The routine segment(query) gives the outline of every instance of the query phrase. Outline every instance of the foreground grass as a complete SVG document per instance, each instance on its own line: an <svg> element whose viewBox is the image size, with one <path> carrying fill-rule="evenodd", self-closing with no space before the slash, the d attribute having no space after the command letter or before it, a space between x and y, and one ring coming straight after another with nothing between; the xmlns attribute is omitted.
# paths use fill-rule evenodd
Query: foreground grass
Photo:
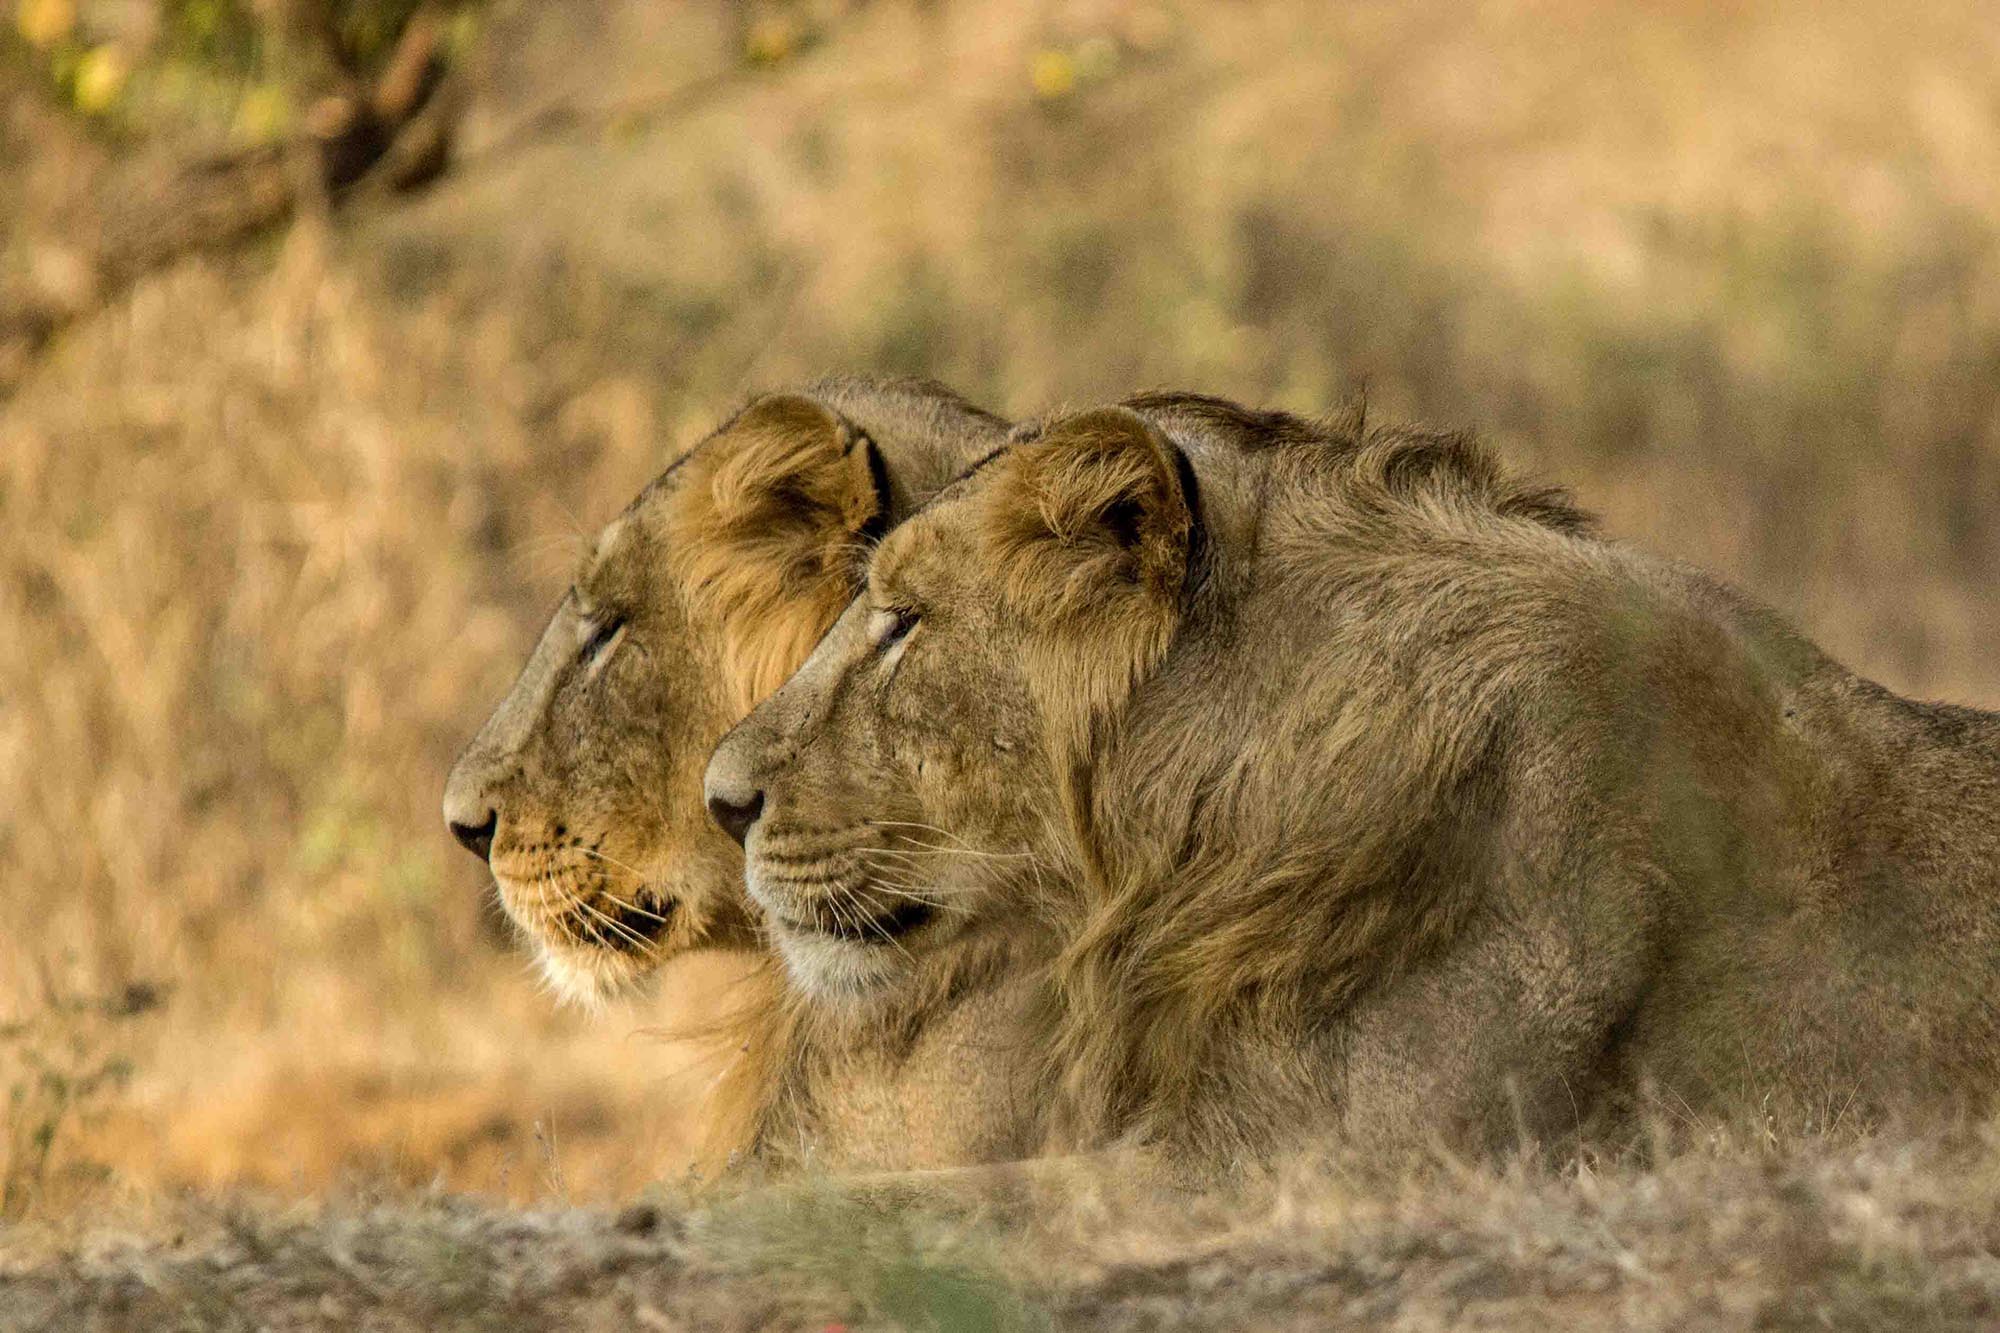
<svg viewBox="0 0 2000 1333"><path fill-rule="evenodd" d="M1649 1168L1432 1168L1388 1179L1363 1167L1302 1169L1229 1200L1143 1197L1107 1184L1018 1226L927 1213L872 1213L827 1183L702 1203L639 1203L620 1210L501 1210L459 1197L420 1196L289 1211L184 1202L145 1236L35 1237L16 1231L0 1249L0 1326L18 1330L305 1329L338 1324L373 1330L893 1328L980 1329L1298 1328L1962 1329L1990 1327L2000 1315L2000 1145L1988 1134L1747 1148L1711 1143Z"/></svg>

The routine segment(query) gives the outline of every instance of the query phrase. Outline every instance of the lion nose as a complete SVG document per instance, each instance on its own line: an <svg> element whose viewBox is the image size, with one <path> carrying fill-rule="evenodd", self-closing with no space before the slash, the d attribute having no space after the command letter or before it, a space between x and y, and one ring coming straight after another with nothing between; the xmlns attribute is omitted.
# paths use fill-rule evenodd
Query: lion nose
<svg viewBox="0 0 2000 1333"><path fill-rule="evenodd" d="M489 863L503 813L500 783L495 765L476 744L455 764L446 781L442 804L442 815L452 836L470 852Z"/></svg>
<svg viewBox="0 0 2000 1333"><path fill-rule="evenodd" d="M760 785L738 764L729 762L731 755L719 751L712 757L704 782L707 809L714 821L740 845L745 844L749 831L765 809L765 794Z"/></svg>
<svg viewBox="0 0 2000 1333"><path fill-rule="evenodd" d="M762 790L732 791L711 787L707 794L707 808L713 820L741 845L745 843L748 833L763 811L765 800Z"/></svg>
<svg viewBox="0 0 2000 1333"><path fill-rule="evenodd" d="M454 819L447 819L448 826L452 834L459 843L483 861L489 860L498 821L497 812L489 810L483 822L476 824L467 823Z"/></svg>
<svg viewBox="0 0 2000 1333"><path fill-rule="evenodd" d="M766 808L767 802L760 764L754 759L754 735L745 724L726 736L711 755L704 777L704 792L707 809L715 823L741 845L746 844L748 835Z"/></svg>

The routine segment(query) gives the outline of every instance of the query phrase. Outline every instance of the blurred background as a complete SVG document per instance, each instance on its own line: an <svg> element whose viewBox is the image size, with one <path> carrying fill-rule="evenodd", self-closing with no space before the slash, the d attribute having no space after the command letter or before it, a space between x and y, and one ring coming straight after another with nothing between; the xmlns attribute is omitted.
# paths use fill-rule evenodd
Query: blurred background
<svg viewBox="0 0 2000 1333"><path fill-rule="evenodd" d="M583 539L749 390L840 369L931 374L1012 415L1170 385L1314 413L1365 390L1372 414L1478 428L1515 462L1571 484L1618 537L1739 581L1859 670L1905 693L2000 707L2000 24L1987 0L1463 4L1434 2L494 0L454 8L404 0L0 0L0 1184L0 1217L53 1216L180 1187L249 1186L281 1196L439 1184L517 1199L598 1198L685 1170L703 1054L662 1033L714 976L670 976L659 995L595 1020L554 1008L495 918L483 869L449 842L436 812L447 765L515 674Z"/></svg>

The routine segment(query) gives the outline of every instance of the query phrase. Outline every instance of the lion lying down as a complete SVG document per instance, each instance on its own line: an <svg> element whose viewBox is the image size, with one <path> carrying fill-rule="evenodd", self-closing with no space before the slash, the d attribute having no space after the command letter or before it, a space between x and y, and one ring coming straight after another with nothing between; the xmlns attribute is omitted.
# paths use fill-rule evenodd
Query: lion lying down
<svg viewBox="0 0 2000 1333"><path fill-rule="evenodd" d="M1806 1127L1846 1115L1941 1111L1983 1103L1993 1090L2000 1040L2000 718L1902 699L1842 669L1768 613L1706 577L1602 541L1559 493L1521 486L1463 437L1312 423L1199 397L1162 395L1059 420L987 460L880 541L860 595L794 676L723 741L707 770L708 805L748 849L747 882L796 993L783 1042L878 1030L914 1047L972 995L1005 1089L1034 1088L1034 1131L1046 1152L1145 1143L1197 1174L1330 1135L1349 1145L1479 1145L1621 1131L1652 1098L1698 1114L1754 1103Z"/></svg>

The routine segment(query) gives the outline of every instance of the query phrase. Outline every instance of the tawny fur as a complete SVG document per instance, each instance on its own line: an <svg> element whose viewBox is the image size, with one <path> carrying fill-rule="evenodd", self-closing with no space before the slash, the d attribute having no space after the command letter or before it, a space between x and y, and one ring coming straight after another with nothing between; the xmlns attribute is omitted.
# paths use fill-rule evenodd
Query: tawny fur
<svg viewBox="0 0 2000 1333"><path fill-rule="evenodd" d="M669 569L701 621L719 633L721 656L734 683L736 710L744 713L795 669L852 596L883 510L871 472L870 443L848 420L822 402L794 395L774 395L754 402L719 431L728 448L698 448L687 458L666 502L665 529L679 537L666 552Z"/></svg>
<svg viewBox="0 0 2000 1333"><path fill-rule="evenodd" d="M2000 718L1900 699L1844 671L1773 617L1707 577L1604 542L1559 492L1513 480L1466 437L1300 420L1191 396L1162 395L1032 433L884 539L866 589L801 668L716 753L761 783L772 829L829 828L828 849L866 838L872 857L896 855L898 825L977 854L943 862L928 891L956 908L900 939L905 979L930 977L1006 920L1041 932L1019 1041L1053 1110L1045 1146L1069 1151L1137 1141L1203 1170L1263 1159L1302 1138L1469 1147L1622 1133L1649 1100L1691 1118L1752 1105L1797 1127L1856 1117L1984 1109L2000 1074ZM828 885L874 912L893 900L829 849ZM874 996L818 995L824 1007L893 1005L893 978ZM1173 449L1195 485L1174 483Z"/></svg>

